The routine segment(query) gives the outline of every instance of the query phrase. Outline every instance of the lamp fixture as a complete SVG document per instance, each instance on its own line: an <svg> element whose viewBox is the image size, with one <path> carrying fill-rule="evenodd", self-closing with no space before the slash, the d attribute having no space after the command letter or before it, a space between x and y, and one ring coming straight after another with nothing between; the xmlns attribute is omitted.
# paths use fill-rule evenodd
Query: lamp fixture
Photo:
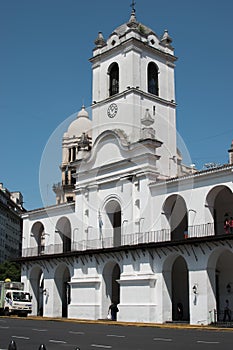
<svg viewBox="0 0 233 350"><path fill-rule="evenodd" d="M229 282L226 287L227 293L231 293L231 285Z"/></svg>
<svg viewBox="0 0 233 350"><path fill-rule="evenodd" d="M192 290L193 288L193 293L196 295L198 293L198 289L196 284L194 284Z"/></svg>

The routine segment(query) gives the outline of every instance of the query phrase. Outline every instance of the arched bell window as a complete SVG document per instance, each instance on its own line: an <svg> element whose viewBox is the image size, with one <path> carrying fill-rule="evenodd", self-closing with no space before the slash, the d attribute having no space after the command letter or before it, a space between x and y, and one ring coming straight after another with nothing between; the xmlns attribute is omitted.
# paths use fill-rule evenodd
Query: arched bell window
<svg viewBox="0 0 233 350"><path fill-rule="evenodd" d="M112 96L118 93L119 91L119 68L117 63L113 63L110 67L109 72L109 91L109 95Z"/></svg>
<svg viewBox="0 0 233 350"><path fill-rule="evenodd" d="M147 74L148 80L148 92L157 96L158 96L159 92L158 75L158 68L156 64L152 62L151 61L148 65L148 70Z"/></svg>

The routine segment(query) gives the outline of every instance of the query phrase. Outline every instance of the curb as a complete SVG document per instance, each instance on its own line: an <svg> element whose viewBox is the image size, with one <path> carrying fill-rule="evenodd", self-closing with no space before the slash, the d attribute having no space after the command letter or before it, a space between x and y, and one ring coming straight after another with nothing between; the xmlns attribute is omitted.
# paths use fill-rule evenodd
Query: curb
<svg viewBox="0 0 233 350"><path fill-rule="evenodd" d="M83 324L102 324L122 326L127 327L131 326L136 327L149 327L169 329L179 329L202 330L207 331L205 330L214 331L226 331L233 332L233 328L222 327L218 326L204 325L193 325L182 323L183 324L169 323L160 324L158 323L152 323L134 322L112 321L105 319L94 320L82 319L55 318L54 317L30 316L25 317L9 316L11 318L29 320L51 321L58 322L78 323ZM3 318L9 318L9 317L5 316L0 317Z"/></svg>

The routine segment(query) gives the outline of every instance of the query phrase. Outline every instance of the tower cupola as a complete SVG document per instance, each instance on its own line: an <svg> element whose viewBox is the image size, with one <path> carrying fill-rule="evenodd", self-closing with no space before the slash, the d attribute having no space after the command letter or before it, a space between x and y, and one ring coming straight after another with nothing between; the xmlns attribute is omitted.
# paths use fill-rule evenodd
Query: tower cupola
<svg viewBox="0 0 233 350"><path fill-rule="evenodd" d="M85 106L82 106L82 108L78 113L76 119L72 122L68 128L66 135L66 137L81 137L83 133L87 133L90 137L91 135L91 124L92 124L87 111L86 112Z"/></svg>
<svg viewBox="0 0 233 350"><path fill-rule="evenodd" d="M62 179L61 183L56 184L52 187L56 195L56 200L57 204L74 201L74 192L75 180L74 176L76 172L74 162L82 159L86 156L91 149L92 139L92 122L89 118L88 112L83 104L81 110L77 114L76 118L72 121L67 130L63 135L62 146L62 163L60 167L62 174Z"/></svg>

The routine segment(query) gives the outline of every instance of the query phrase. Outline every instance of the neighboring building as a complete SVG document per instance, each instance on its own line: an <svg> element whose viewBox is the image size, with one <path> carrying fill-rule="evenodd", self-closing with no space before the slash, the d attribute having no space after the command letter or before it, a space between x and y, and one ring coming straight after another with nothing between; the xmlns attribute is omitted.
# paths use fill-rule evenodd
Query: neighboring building
<svg viewBox="0 0 233 350"><path fill-rule="evenodd" d="M0 183L0 263L3 263L4 261L14 259L21 256L22 246L22 223L21 214L26 211L23 208L23 195L19 192L10 192L8 189L4 188L2 183Z"/></svg>
<svg viewBox="0 0 233 350"><path fill-rule="evenodd" d="M174 70L176 59L170 35L165 31L161 39L148 27L138 22L133 8L129 21L115 29L106 41L99 32L91 60L93 76L93 89L92 122L84 106L64 135L62 142L62 183L54 186L57 205L24 213L22 272L22 280L33 295L33 313L46 316L91 319L106 318L108 308L111 302L117 303L119 309L118 320L161 323L181 320L194 324L209 324L216 318L221 319L226 298L233 309L233 232L224 228L224 220L233 216L233 172L232 155L233 147L229 150L230 162L222 166L199 171L182 163L182 153L177 149L176 130L176 108Z"/></svg>

